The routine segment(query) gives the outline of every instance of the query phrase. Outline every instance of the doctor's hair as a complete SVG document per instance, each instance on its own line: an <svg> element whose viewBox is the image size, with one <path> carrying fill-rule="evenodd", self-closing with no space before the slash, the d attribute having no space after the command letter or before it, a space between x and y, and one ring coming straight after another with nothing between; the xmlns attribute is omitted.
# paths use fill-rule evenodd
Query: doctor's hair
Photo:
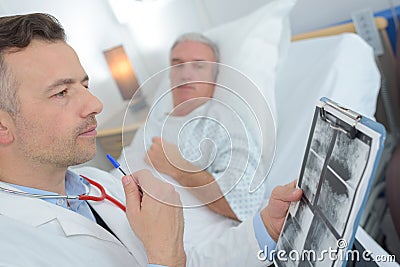
<svg viewBox="0 0 400 267"><path fill-rule="evenodd" d="M203 34L196 32L189 32L181 35L177 37L177 38L173 44L170 49L170 53L171 55L173 49L179 44L183 42L189 41L190 42L197 42L202 43L206 45L211 48L215 57L217 63L221 62L220 61L220 52L218 47L217 44ZM214 80L216 80L218 73L218 64L215 65L217 66L214 70Z"/></svg>
<svg viewBox="0 0 400 267"><path fill-rule="evenodd" d="M13 118L19 111L20 105L17 96L18 81L15 78L9 69L8 69L3 56L8 53L14 53L20 51L29 46L32 40L41 40L49 42L66 41L66 35L62 26L56 18L48 14L40 13L31 13L33 14L17 15L0 17L0 100L0 110L7 111Z"/></svg>

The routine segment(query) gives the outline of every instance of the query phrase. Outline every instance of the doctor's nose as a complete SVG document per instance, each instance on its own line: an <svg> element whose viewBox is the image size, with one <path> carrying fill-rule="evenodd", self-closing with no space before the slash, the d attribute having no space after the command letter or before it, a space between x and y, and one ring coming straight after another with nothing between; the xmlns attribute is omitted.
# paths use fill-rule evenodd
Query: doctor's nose
<svg viewBox="0 0 400 267"><path fill-rule="evenodd" d="M90 115L95 115L99 114L102 110L103 109L103 105L101 101L89 91L87 90L86 90L83 97L84 98L83 103L84 103L84 107L82 110L81 116L84 117L86 117Z"/></svg>

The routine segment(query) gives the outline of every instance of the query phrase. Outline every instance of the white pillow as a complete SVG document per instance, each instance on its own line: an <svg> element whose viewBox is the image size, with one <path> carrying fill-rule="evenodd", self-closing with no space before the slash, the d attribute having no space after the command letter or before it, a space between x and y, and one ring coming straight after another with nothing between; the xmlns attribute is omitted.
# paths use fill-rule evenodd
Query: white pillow
<svg viewBox="0 0 400 267"><path fill-rule="evenodd" d="M273 0L254 12L246 16L226 24L217 27L206 32L205 35L214 41L218 45L221 55L221 63L231 66L250 78L259 88L266 98L274 116L276 115L275 96L276 73L280 62L286 57L290 41L291 34L289 22L289 14L297 0ZM240 91L242 97L248 96L249 93L257 95L255 92L250 92L243 87L243 95ZM213 96L219 96L220 91ZM252 107L257 107L257 105L252 105Z"/></svg>

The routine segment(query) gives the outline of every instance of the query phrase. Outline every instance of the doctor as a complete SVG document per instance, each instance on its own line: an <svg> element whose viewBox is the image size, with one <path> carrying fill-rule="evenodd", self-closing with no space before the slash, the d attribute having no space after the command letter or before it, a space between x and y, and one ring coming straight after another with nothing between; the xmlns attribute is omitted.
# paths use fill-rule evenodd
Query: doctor
<svg viewBox="0 0 400 267"><path fill-rule="evenodd" d="M258 251L266 245L272 248L279 235L290 201L297 201L301 196L301 191L295 189L294 183L276 188L273 192L268 206L252 220L242 223L239 227L229 230L219 239L185 252L183 248L183 219L179 196L170 185L161 182L146 171L139 171L122 179L125 195L118 181L110 175L95 169L89 179L72 172L68 167L88 161L95 156L96 116L102 109L102 103L88 91L88 77L81 65L75 51L66 43L64 30L54 17L44 14L30 14L0 18L0 219L1 238L0 247L0 266L154 266L158 264L165 266L260 266L267 264L257 259ZM126 212L109 201L100 202L67 198L65 196L89 195L98 194L98 190L89 184L97 182L104 187L113 200L121 201L126 197Z"/></svg>

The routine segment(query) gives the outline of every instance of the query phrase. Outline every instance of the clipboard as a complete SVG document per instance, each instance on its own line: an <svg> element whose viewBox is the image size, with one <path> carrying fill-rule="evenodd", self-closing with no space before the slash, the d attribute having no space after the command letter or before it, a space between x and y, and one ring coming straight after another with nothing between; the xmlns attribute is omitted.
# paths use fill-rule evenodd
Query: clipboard
<svg viewBox="0 0 400 267"><path fill-rule="evenodd" d="M336 103L328 98L321 98L316 107L298 183L298 187L303 189L303 195L300 201L291 205L274 253L274 260L275 266L283 267L290 266L334 266L345 266L347 261L353 260L357 253L352 250L355 235L380 159L386 134L385 128L380 124Z"/></svg>

